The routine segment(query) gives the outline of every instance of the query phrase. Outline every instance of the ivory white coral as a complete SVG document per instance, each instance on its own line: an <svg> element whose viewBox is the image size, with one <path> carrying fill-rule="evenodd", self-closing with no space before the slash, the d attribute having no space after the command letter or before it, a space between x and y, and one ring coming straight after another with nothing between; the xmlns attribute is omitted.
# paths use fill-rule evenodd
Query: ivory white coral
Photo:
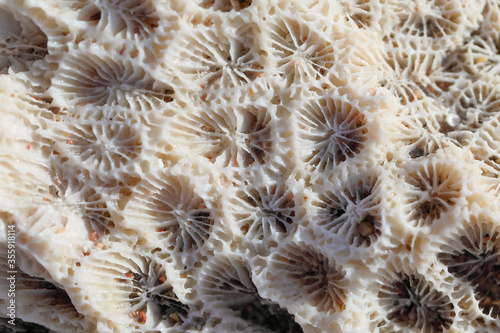
<svg viewBox="0 0 500 333"><path fill-rule="evenodd" d="M500 331L500 113L500 0L61 0L0 0L0 318L0 332L493 332Z"/></svg>

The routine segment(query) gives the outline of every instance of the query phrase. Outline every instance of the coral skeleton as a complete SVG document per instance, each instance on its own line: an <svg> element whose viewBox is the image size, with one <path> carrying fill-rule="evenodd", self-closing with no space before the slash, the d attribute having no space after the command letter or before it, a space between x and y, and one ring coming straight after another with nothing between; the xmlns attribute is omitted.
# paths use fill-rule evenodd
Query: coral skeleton
<svg viewBox="0 0 500 333"><path fill-rule="evenodd" d="M218 332L279 333L500 332L500 0L0 0L0 332L147 333Z"/></svg>

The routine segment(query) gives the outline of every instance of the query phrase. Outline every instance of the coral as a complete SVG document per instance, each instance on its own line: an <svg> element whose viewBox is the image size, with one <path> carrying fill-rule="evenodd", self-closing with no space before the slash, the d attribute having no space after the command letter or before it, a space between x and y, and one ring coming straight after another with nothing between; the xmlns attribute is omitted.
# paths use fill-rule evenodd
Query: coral
<svg viewBox="0 0 500 333"><path fill-rule="evenodd" d="M449 297L431 287L422 275L416 274L410 274L397 272L393 280L386 285L382 286L382 290L377 295L388 312L387 319L396 323L404 327L415 328L429 332L442 332L446 329L448 329L453 321L449 313L453 310L453 305L450 301Z"/></svg>
<svg viewBox="0 0 500 333"><path fill-rule="evenodd" d="M315 225L321 226L329 232L337 235L343 240L347 241L348 244L356 247L364 245L369 246L374 243L381 233L381 215L378 194L380 190L377 183L377 171L369 170L367 174L366 178L352 178L347 181L345 186L336 191L330 183L326 188L332 187L330 189L318 194L318 200L312 203L317 209L314 214L312 221Z"/></svg>
<svg viewBox="0 0 500 333"><path fill-rule="evenodd" d="M235 11L239 11L248 7L252 4L252 0L202 0L199 5L204 8L210 8L217 11L221 11L226 12L234 10Z"/></svg>
<svg viewBox="0 0 500 333"><path fill-rule="evenodd" d="M205 266L202 272L202 279L199 292L200 298L207 304L212 304L216 305L217 312L228 308L235 312L235 315L239 317L262 330L270 330L278 332L303 332L300 326L294 320L293 316L276 304L260 296L256 287L252 281L250 272L245 263L241 262L241 259L232 256L228 258L216 258ZM207 309L209 313L215 309Z"/></svg>
<svg viewBox="0 0 500 333"><path fill-rule="evenodd" d="M341 97L337 97L335 91L332 95L335 99L330 96L320 100L313 100L298 111L299 140L300 144L301 156L306 163L310 164L312 170L318 168L322 171L326 170L330 170L341 163L354 157L362 151L364 147L364 143L367 139L367 133L366 120L363 114L355 107Z"/></svg>
<svg viewBox="0 0 500 333"><path fill-rule="evenodd" d="M262 164L269 159L268 155L272 154L272 135L273 125L270 110L252 105L245 107L218 107L199 112L189 110L181 114L176 115L172 120L173 127L170 141L176 143L180 148L179 153L183 154L187 153L200 155L211 162L222 167L240 166L247 167L255 163Z"/></svg>
<svg viewBox="0 0 500 333"><path fill-rule="evenodd" d="M46 327L50 329L61 330L70 330L76 332L86 332L92 327L85 318L75 307L72 300L66 291L51 280L38 277L29 274L11 261L2 258L0 265L2 269L2 299L8 298L8 292L15 292L18 302L16 312L24 318L24 321L16 322L15 326L8 324L8 320L1 324L7 332L11 330L15 333L18 327L28 329L40 329L41 333ZM15 272L15 289L10 285L13 272ZM2 244L2 253L7 253L7 244Z"/></svg>
<svg viewBox="0 0 500 333"><path fill-rule="evenodd" d="M12 8L1 5L0 8L0 16L2 19L2 26L0 32L0 73L6 74L9 69L17 72L27 70L31 67L35 61L43 59L48 55L47 40L46 34L28 17L15 12Z"/></svg>
<svg viewBox="0 0 500 333"><path fill-rule="evenodd" d="M343 311L346 308L344 304L346 288L349 282L344 279L344 274L341 268L337 266L334 260L329 258L307 246L302 246L292 243L285 243L286 245L280 247L270 256L266 276L268 280L266 283L268 288L273 288L280 285L288 291L281 295L280 303L288 305L296 303L297 304L304 302L311 304L320 311L331 313Z"/></svg>
<svg viewBox="0 0 500 333"><path fill-rule="evenodd" d="M203 91L201 99L206 101L215 98L214 94L219 94L231 88L245 87L258 78L263 75L263 53L258 44L254 25L249 23L240 26L231 33L224 29L223 22L214 17L214 19L208 18L200 25L194 18L177 37L176 44L167 51L168 58L174 57L176 62L167 61L162 66L166 72L182 82L193 82L189 89L201 88ZM191 26L194 21L197 25ZM206 41L213 41L211 44Z"/></svg>
<svg viewBox="0 0 500 333"><path fill-rule="evenodd" d="M46 133L50 131L46 138L53 141L53 149L60 158L77 167L83 166L87 170L93 170L96 172L108 173L119 170L132 161L137 159L141 153L142 147L140 125L123 123L119 124L110 124L105 121L99 123L94 120L87 120L70 118L60 124L50 124L48 129L43 131Z"/></svg>
<svg viewBox="0 0 500 333"><path fill-rule="evenodd" d="M159 24L159 17L155 12L155 8L152 0L127 0L123 1L111 0L100 0L96 1L75 1L72 5L73 9L79 9L78 19L97 25L103 30L110 29L110 33L113 35L124 33L128 36L139 35L148 35L154 33Z"/></svg>
<svg viewBox="0 0 500 333"><path fill-rule="evenodd" d="M107 324L120 327L124 329L134 328L141 324L149 329L156 327L164 327L181 326L189 315L189 306L181 302L170 282L166 269L158 260L156 255L131 253L120 245L116 247L107 248L100 251L93 251L79 262L75 270L75 278L83 289L88 284L93 286L93 294L91 298L92 305L91 309L84 309L98 312L87 313L87 316L95 316ZM84 272L88 269L93 271L92 278L86 277ZM112 311L106 311L107 302L113 302ZM77 291L76 295L81 297Z"/></svg>
<svg viewBox="0 0 500 333"><path fill-rule="evenodd" d="M132 198L126 205L124 213L127 218L123 225L133 230L139 226L142 231L139 235L161 247L182 256L188 254L196 253L201 250L208 239L217 220L217 216L214 208L210 206L210 201L206 201L195 190L194 186L186 176L176 176L159 170L157 175L150 178L148 183L140 183L136 188Z"/></svg>
<svg viewBox="0 0 500 333"><path fill-rule="evenodd" d="M500 209L496 206L500 198L500 0L67 0L4 0L0 4L0 331L12 332L280 332L500 332ZM7 305L16 300L16 326L12 325ZM10 276L15 275L16 294L11 292Z"/></svg>
<svg viewBox="0 0 500 333"><path fill-rule="evenodd" d="M296 17L284 16L271 23L270 29L271 51L272 56L276 59L276 71L286 82L286 86L314 81L321 77L327 77L331 72L330 70L333 66L335 62L335 50L330 41L318 31Z"/></svg>
<svg viewBox="0 0 500 333"><path fill-rule="evenodd" d="M259 241L265 244L277 237L286 237L297 227L294 221L296 218L295 201L293 192L287 187L286 183L281 182L263 185L255 184L242 185L236 192L234 197L229 200L227 205L231 212L231 221L237 228L239 234L250 241Z"/></svg>
<svg viewBox="0 0 500 333"><path fill-rule="evenodd" d="M470 284L473 288L481 310L485 314L495 318L500 318L500 306L498 301L500 298L500 289L498 288L500 263L499 256L499 238L500 232L497 227L486 218L480 217L480 221L476 218L471 219L469 226L465 230L461 230L457 238L448 245L442 245L441 251L438 255L439 260L447 267L450 274Z"/></svg>
<svg viewBox="0 0 500 333"><path fill-rule="evenodd" d="M146 71L138 68L129 60L122 58L119 51L115 56L111 55L104 56L81 51L77 49L67 55L62 61L52 80L53 84L51 89L54 89L53 95L56 100L55 103L70 107L87 106L122 105L129 108L142 109L142 104L152 104L160 102L170 102L174 92L170 86L154 81Z"/></svg>
<svg viewBox="0 0 500 333"><path fill-rule="evenodd" d="M412 217L419 224L429 223L440 218L442 214L448 211L457 201L460 197L462 188L461 179L461 170L456 169L454 166L445 162L431 159L427 163L425 162L416 170L408 172L406 181L411 185L412 189L408 196L408 200L413 206L413 213Z"/></svg>

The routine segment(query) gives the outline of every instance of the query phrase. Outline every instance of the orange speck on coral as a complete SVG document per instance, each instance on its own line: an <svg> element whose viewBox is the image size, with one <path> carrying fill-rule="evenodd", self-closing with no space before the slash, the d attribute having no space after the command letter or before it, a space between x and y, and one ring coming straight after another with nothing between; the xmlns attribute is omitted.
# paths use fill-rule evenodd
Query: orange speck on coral
<svg viewBox="0 0 500 333"><path fill-rule="evenodd" d="M94 242L99 239L99 236L95 230L92 230L89 237L90 241Z"/></svg>
<svg viewBox="0 0 500 333"><path fill-rule="evenodd" d="M147 319L146 314L142 311L140 311L138 315L138 323L145 323Z"/></svg>
<svg viewBox="0 0 500 333"><path fill-rule="evenodd" d="M174 312L169 315L169 320L172 324L176 325L175 324L180 321L180 318L178 314Z"/></svg>

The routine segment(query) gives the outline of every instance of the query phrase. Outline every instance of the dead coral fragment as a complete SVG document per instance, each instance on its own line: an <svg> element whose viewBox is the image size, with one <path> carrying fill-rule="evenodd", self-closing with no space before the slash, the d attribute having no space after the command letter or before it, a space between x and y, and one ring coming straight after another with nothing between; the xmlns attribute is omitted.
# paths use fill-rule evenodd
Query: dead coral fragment
<svg viewBox="0 0 500 333"><path fill-rule="evenodd" d="M54 141L54 150L61 159L62 162L68 161L74 168L89 168L93 174L100 171L107 173L118 170L126 165L138 157L142 150L142 145L141 134L139 130L140 126L121 123L110 123L104 120L89 120L83 119L69 118L61 125L53 123L57 128L52 129L52 131L44 131L44 135Z"/></svg>
<svg viewBox="0 0 500 333"><path fill-rule="evenodd" d="M162 259L157 256L146 253L137 253L119 243L111 243L108 248L98 251L93 251L90 256L84 258L75 273L78 280L78 285L87 286L91 285L93 289L89 293L89 303L122 330L128 330L138 324L144 325L146 330L151 330L160 323L169 327L181 325L187 317L190 308L180 301L172 286ZM170 319L172 313L179 317L179 321L172 323ZM84 274L87 269L92 271L91 275Z"/></svg>
<svg viewBox="0 0 500 333"><path fill-rule="evenodd" d="M491 117L496 115L500 109L500 90L496 81L492 80L492 82L477 81L456 92L455 94L458 99L458 103L456 103L455 108L461 122L468 128L478 128Z"/></svg>

